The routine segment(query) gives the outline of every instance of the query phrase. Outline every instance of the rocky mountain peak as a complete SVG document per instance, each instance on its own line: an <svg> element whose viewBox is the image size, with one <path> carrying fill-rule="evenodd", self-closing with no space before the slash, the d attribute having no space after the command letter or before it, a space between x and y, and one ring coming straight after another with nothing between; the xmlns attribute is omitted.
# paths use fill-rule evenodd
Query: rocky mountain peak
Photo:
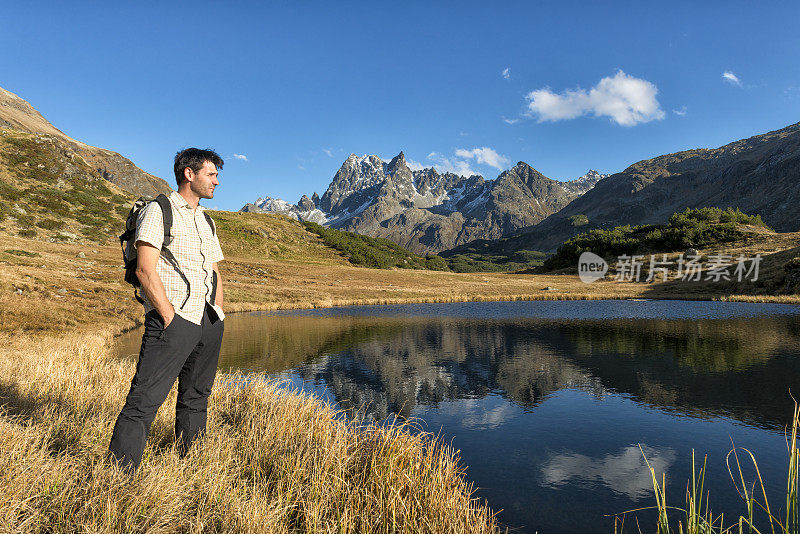
<svg viewBox="0 0 800 534"><path fill-rule="evenodd" d="M403 172L408 173L408 176L411 176L411 171L406 162L403 152L402 151L391 160L387 166L388 173L393 175L399 172Z"/></svg>
<svg viewBox="0 0 800 534"><path fill-rule="evenodd" d="M592 169L587 172L587 173L580 177L569 181L562 182L562 185L567 192L581 195L591 189L601 180L609 176L609 174L603 174L596 170Z"/></svg>
<svg viewBox="0 0 800 534"><path fill-rule="evenodd" d="M315 209L315 203L307 195L303 195L300 199L297 204L298 207L301 211L306 212Z"/></svg>
<svg viewBox="0 0 800 534"><path fill-rule="evenodd" d="M358 205L362 204L374 189L379 188L386 180L386 165L381 159L374 155L365 155L361 157L351 154L345 161L337 172L328 188L320 199L318 206L323 212L330 213L356 209Z"/></svg>
<svg viewBox="0 0 800 534"><path fill-rule="evenodd" d="M514 167L502 173L496 181L498 186L509 180L517 180L526 187L531 190L538 193L541 188L555 181L548 178L543 175L538 171L523 161L519 161Z"/></svg>

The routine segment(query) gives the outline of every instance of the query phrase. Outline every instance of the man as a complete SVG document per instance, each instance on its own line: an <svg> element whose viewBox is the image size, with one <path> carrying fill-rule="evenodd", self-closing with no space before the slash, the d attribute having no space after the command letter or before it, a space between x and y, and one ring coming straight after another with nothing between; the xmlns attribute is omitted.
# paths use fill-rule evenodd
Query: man
<svg viewBox="0 0 800 534"><path fill-rule="evenodd" d="M109 448L112 457L122 468L135 471L140 463L150 426L174 382L178 377L178 396L176 408L175 432L180 452L184 454L193 440L205 431L208 399L214 380L224 328L223 293L218 267L223 255L216 235L199 204L199 200L213 198L223 160L214 151L189 148L177 153L173 166L179 190L169 196L173 219L169 249L176 262L173 266L162 251L164 232L162 209L157 202L152 202L140 212L134 239L137 253L136 274L141 285L145 310L145 329L135 374L124 406L115 424Z"/></svg>

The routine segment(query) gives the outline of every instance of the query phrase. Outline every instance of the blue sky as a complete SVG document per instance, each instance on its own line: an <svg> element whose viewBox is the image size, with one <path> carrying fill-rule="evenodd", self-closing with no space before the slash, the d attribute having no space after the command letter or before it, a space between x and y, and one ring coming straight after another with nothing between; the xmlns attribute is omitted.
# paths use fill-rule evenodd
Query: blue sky
<svg viewBox="0 0 800 534"><path fill-rule="evenodd" d="M302 193L322 192L348 154L374 154L388 159L401 151L418 165L477 172L490 179L521 159L553 179L573 179L591 168L614 173L641 159L685 149L716 146L800 121L800 2L557 2L362 2L244 2L6 3L0 22L0 85L29 101L57 127L78 140L120 152L142 168L173 183L172 156L184 146L214 147L226 161L216 197L206 205L233 210L266 194L296 202Z"/></svg>

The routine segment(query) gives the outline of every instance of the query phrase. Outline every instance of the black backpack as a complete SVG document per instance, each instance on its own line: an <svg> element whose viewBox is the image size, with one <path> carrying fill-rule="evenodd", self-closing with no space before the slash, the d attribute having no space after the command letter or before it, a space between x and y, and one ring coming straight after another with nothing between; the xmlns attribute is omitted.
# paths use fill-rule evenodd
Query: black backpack
<svg viewBox="0 0 800 534"><path fill-rule="evenodd" d="M141 197L135 201L126 219L125 230L119 237L122 249L125 271L124 280L134 287L134 296L139 303L145 303L137 292L141 285L136 274L137 262L137 252L135 247L134 238L139 215L142 210L152 202L157 202L161 208L164 228L164 237L161 249L161 255L176 271L187 285L187 295L182 304L181 310L189 299L191 287L188 279L180 268L173 254L168 248L173 239L171 232L173 221L173 215L169 198L163 194L159 194L155 199L147 197ZM213 271L211 302L215 302L215 297L217 285L217 274ZM210 215L204 211L205 217L214 236L216 233L216 227Z"/></svg>

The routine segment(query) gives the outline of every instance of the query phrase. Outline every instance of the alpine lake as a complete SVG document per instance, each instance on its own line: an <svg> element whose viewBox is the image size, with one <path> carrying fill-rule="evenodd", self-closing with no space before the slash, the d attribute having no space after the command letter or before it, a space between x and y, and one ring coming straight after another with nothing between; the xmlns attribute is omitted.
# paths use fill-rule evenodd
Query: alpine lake
<svg viewBox="0 0 800 534"><path fill-rule="evenodd" d="M784 504L788 461L785 427L791 423L793 403L790 393L800 395L800 306L747 303L631 300L627 301L549 301L428 304L350 307L228 315L219 371L238 370L255 379L272 378L335 403L349 417L372 423L411 418L414 431L430 432L459 451L468 478L476 488L475 496L486 499L502 523L514 532L563 533L614 533L615 514L655 504L650 464L659 480L665 473L667 504L684 507L687 484L692 479L692 450L698 471L707 456L705 486L713 512L733 518L747 511L729 475L726 458L733 446L746 448L754 454L770 501L776 509ZM655 531L655 512L642 511L625 515L625 530L636 531L636 517L643 532ZM142 329L121 335L117 352L122 356L137 357ZM751 483L756 475L751 462L742 461L744 478ZM238 387L218 378L216 387Z"/></svg>

